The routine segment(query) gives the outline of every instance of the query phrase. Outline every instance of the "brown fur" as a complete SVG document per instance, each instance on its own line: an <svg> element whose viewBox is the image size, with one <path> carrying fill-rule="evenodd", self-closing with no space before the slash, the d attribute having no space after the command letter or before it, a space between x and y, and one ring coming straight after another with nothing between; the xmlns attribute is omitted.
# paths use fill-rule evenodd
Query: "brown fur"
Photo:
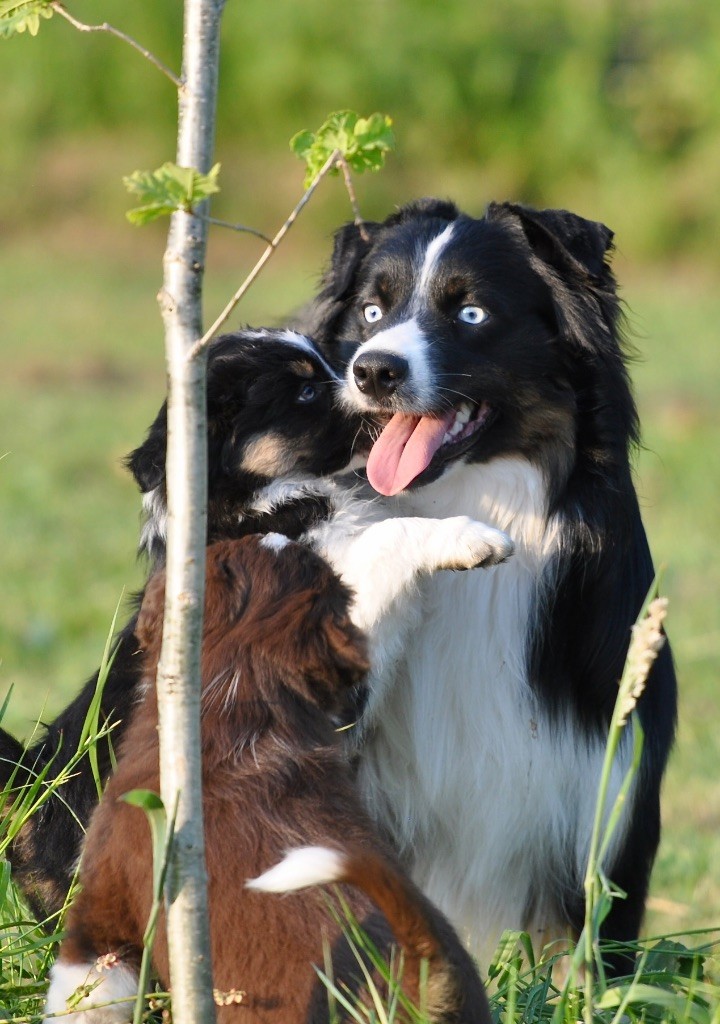
<svg viewBox="0 0 720 1024"><path fill-rule="evenodd" d="M251 1020L265 1024L295 1024L328 1021L327 996L311 965L323 965L323 938L332 944L334 978L361 992L360 970L328 907L327 894L317 887L284 896L246 890L244 883L272 867L291 847L327 845L349 853L347 881L354 887L344 893L353 912L381 951L389 954L395 932L404 953L403 989L416 1001L421 958L428 958L434 1021L485 1024L490 1021L484 989L472 962L449 924L408 879L361 806L333 724L350 713L368 667L364 639L348 618L349 593L322 559L296 543L274 550L252 536L215 544L207 550L207 581L202 666L202 735L204 812L214 983L220 991L242 990L242 1002L218 1008L220 1024ZM165 579L160 572L148 584L137 628L138 640L144 649L146 693L134 713L121 746L118 766L91 821L81 863L82 890L68 916L68 935L61 947L61 963L92 963L97 956L113 951L135 967L152 898L149 829L142 812L117 799L135 787L158 791L157 704L153 683L160 651ZM161 925L154 951L154 966L163 985L169 982L166 935Z"/></svg>

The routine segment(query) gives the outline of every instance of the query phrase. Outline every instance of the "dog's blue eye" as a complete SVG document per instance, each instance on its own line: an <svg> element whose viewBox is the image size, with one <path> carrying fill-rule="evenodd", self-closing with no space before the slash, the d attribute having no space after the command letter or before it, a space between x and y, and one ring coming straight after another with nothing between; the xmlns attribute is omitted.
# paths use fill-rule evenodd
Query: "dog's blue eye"
<svg viewBox="0 0 720 1024"><path fill-rule="evenodd" d="M462 306L458 314L458 319L463 322L472 325L477 325L483 322L487 317L487 312L479 306L472 305Z"/></svg>
<svg viewBox="0 0 720 1024"><path fill-rule="evenodd" d="M383 314L382 310L378 304L369 304L363 307L363 312L365 319L368 323L373 323L378 321L382 318Z"/></svg>
<svg viewBox="0 0 720 1024"><path fill-rule="evenodd" d="M310 383L304 383L300 389L297 396L296 401L300 403L308 403L313 401L319 396L319 389L314 385Z"/></svg>

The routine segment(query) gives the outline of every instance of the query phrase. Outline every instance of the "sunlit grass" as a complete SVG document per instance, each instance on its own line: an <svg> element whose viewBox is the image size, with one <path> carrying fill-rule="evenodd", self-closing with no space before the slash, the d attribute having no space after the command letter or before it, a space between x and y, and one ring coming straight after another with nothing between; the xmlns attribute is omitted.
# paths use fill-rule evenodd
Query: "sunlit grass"
<svg viewBox="0 0 720 1024"><path fill-rule="evenodd" d="M510 1024L596 1024L717 1024L720 1019L720 988L714 959L719 947L720 933L695 935L693 941L678 942L670 935L618 947L598 942L598 930L616 894L602 872L602 861L618 819L606 804L606 786L623 729L632 728L637 752L624 783L629 788L638 769L642 735L633 709L646 673L662 640L658 631L664 612L664 601L649 601L640 616L655 623L650 631L637 627L608 735L607 756L597 794L596 824L589 856L585 887L588 900L584 929L575 948L543 950L537 958L528 934L508 932L504 935L488 970L487 981L493 1020ZM0 1022L30 1024L41 1015L49 968L57 952L63 916L39 926L29 914L12 881L8 864L2 858L10 841L47 799L61 799L64 782L87 756L93 764L94 743L106 735L108 727L98 727L96 708L90 708L77 751L57 777L46 782L46 768L26 780L14 778L0 802ZM402 990L403 954L385 963L338 892L330 909L342 925L364 982L356 993L334 977L330 956L315 969L326 987L331 1023L347 1020L360 1024L430 1024L425 1005L430 991L427 971L421 971L419 1005L413 1004ZM145 936L142 979L132 1023L140 1024L167 1003L167 996L153 992L149 957L161 901L160 895L172 832L158 796L136 790L125 798L147 812L153 836L153 907ZM603 968L602 955L619 951L634 958L636 967L629 976L608 981ZM96 693L101 693L109 657L106 646Z"/></svg>

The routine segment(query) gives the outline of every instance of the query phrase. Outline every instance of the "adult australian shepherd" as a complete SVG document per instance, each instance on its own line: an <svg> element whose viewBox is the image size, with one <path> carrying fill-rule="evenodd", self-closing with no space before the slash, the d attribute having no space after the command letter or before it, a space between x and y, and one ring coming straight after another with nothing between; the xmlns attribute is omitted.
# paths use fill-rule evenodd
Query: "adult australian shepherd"
<svg viewBox="0 0 720 1024"><path fill-rule="evenodd" d="M368 807L389 827L424 890L470 935L476 949L486 951L503 928L526 928L536 941L579 928L583 914L582 886L605 736L633 623L654 576L632 479L630 455L638 440L638 421L624 358L619 301L608 261L613 234L604 226L562 210L538 211L511 204L492 204L480 220L464 215L450 202L427 200L408 205L382 223L347 226L337 234L332 262L306 324L329 354L352 344L343 393L348 408L388 420L369 456L366 475L377 492L395 497L404 515L468 514L508 532L516 544L515 557L499 571L428 580L422 624L408 641L404 659L368 718L359 772ZM604 867L626 898L615 901L602 931L619 942L637 937L660 831L659 790L676 723L676 682L667 645L655 664L638 710L645 736L641 767ZM615 763L612 791L616 794L631 754L625 741Z"/></svg>
<svg viewBox="0 0 720 1024"><path fill-rule="evenodd" d="M484 988L470 957L449 924L412 883L363 808L336 729L354 722L364 694L364 677L368 667L365 638L350 620L351 594L325 562L308 548L273 533L213 544L208 550L202 658L201 732L204 816L214 985L235 998L220 999L219 1020L317 1024L340 1018L330 1013L328 996L313 967L324 963L323 942L331 949L331 976L338 987L369 999L362 973L367 964L358 962L317 882L350 883L346 903L375 946L389 960L394 943L403 955L400 986L416 1006L426 1000L429 1019L447 1024L490 1024ZM131 1021L145 928L152 905L152 853L149 828L141 810L121 801L122 795L134 789L159 790L158 711L154 682L162 641L165 573L153 575L146 589L135 632L143 649L142 694L120 743L117 767L90 822L81 860L81 890L69 910L58 960L52 969L46 1012L66 1012L70 996L82 989L67 1020L86 1024ZM169 985L167 938L162 922L152 956L161 984ZM301 890L283 899L274 893ZM427 965L427 981L423 986L423 960Z"/></svg>
<svg viewBox="0 0 720 1024"><path fill-rule="evenodd" d="M392 514L425 518L464 514L508 532L517 547L512 561L481 573L443 574L425 581L414 604L416 620L399 653L377 677L363 720L357 770L367 806L388 831L419 883L484 958L503 928L526 928L537 943L579 929L583 914L582 882L605 737L633 622L652 580L653 570L632 481L630 456L638 440L638 424L624 357L616 286L608 262L613 238L608 228L564 211L537 211L510 204L492 204L480 220L462 214L449 202L428 199L405 207L384 222L341 228L320 293L301 320L336 367L344 366L343 400L349 414L375 417L385 425L369 453L367 478ZM603 928L605 936L622 942L638 935L660 828L659 788L674 732L677 687L667 646L656 662L638 709L645 735L642 764L604 867L626 897L615 901ZM163 491L157 484L148 489L149 537L163 534ZM211 475L231 477L234 469L211 437ZM626 741L618 752L611 789L616 793L631 755ZM389 553L386 576L413 550L408 544Z"/></svg>

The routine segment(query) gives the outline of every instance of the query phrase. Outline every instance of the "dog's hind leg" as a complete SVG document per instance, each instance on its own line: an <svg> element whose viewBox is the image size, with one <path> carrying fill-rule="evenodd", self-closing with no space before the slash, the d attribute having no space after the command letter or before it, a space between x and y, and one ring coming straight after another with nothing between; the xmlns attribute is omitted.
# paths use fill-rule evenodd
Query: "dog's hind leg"
<svg viewBox="0 0 720 1024"><path fill-rule="evenodd" d="M60 958L50 971L50 981L45 1010L46 1016L62 1014L62 1020L70 1024L125 1024L133 1019L134 999L137 993L138 981L137 971L113 954L106 954L91 962L69 962Z"/></svg>

